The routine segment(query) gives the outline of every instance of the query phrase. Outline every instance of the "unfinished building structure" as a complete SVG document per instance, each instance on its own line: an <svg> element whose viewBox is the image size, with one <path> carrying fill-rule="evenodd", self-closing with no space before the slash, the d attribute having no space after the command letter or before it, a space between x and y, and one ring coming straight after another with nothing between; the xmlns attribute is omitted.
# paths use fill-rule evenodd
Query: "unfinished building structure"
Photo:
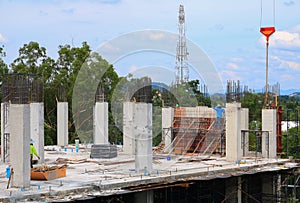
<svg viewBox="0 0 300 203"><path fill-rule="evenodd" d="M167 114L162 114L163 122L163 130L164 134L163 139L164 146L163 152L178 154L190 154L194 155L203 154L211 154L215 152L220 152L221 154L224 149L224 119L217 119L215 110L204 106L199 106L197 107L178 107L173 110L170 107L162 111L164 112L169 111L174 111L174 116Z"/></svg>
<svg viewBox="0 0 300 203"><path fill-rule="evenodd" d="M126 93L126 102L123 103L123 150L126 154L135 156L135 171L139 173L145 173L150 174L152 171L152 106L151 102L152 96L151 79L147 78L143 78L139 80L135 86L140 88L136 91L133 89L129 89Z"/></svg>
<svg viewBox="0 0 300 203"><path fill-rule="evenodd" d="M241 156L250 156L254 154L249 153L249 127L248 120L249 112L247 108L241 108L241 103L227 103L224 109L226 113L224 113L223 118L218 118L215 109L204 106L191 107L163 108L162 121L162 129L163 135L161 144L153 151L158 153L197 156L202 156L209 157L218 154L221 156L226 156L227 160L236 161L241 160ZM262 143L267 146L269 143Z"/></svg>
<svg viewBox="0 0 300 203"><path fill-rule="evenodd" d="M44 162L44 115L43 92L43 77L35 74L9 74L4 77L2 88L1 130L2 161L6 163L10 163L14 169L15 174L12 183L15 186L29 187L30 182L30 160L29 145L31 138L33 141L38 153L41 158L40 162Z"/></svg>
<svg viewBox="0 0 300 203"><path fill-rule="evenodd" d="M104 85L99 85L96 93L94 110L93 113L93 124L94 122L93 129L93 143L96 144L107 144L109 143L108 136L108 109L107 94L107 90L102 86Z"/></svg>
<svg viewBox="0 0 300 203"><path fill-rule="evenodd" d="M58 94L57 107L57 145L60 146L64 146L68 145L68 140L69 142L68 135L68 109L67 94L67 90L62 86L60 86Z"/></svg>
<svg viewBox="0 0 300 203"><path fill-rule="evenodd" d="M109 143L108 128L109 123L108 120L108 108L107 95L108 93L106 88L100 83L98 86L95 98L95 102L93 110L93 144L91 148L91 152L90 157L93 158L112 158L117 157L117 149L116 145L112 145Z"/></svg>

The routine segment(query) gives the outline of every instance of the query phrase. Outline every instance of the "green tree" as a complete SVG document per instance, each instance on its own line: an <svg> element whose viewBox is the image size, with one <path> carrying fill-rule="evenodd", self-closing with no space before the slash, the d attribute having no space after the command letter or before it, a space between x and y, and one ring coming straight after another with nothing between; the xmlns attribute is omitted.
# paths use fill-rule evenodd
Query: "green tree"
<svg viewBox="0 0 300 203"><path fill-rule="evenodd" d="M93 121L92 117L93 113L93 108L95 101L95 96L97 89L100 85L106 89L108 93L108 101L110 101L116 85L119 79L113 67L97 53L93 52L85 61L82 65L81 69L77 76L75 87L73 83L73 99L72 103L73 111L73 115L75 123L75 127L77 131L80 135L81 140L87 142L93 141L92 140ZM110 129L108 130L112 133L116 133L120 134L114 126L114 122L111 115L109 115L109 123ZM117 135L113 134L110 134L111 138L110 139L112 142ZM111 103L109 106L109 114L111 114Z"/></svg>
<svg viewBox="0 0 300 203"><path fill-rule="evenodd" d="M197 78L196 80L192 80L188 82L188 85L193 94L189 95L192 96L193 96L197 99L198 103L197 105L200 106L211 106L211 102L210 98L206 96L202 91L201 93L199 86L200 88L200 82Z"/></svg>
<svg viewBox="0 0 300 203"><path fill-rule="evenodd" d="M7 74L9 71L7 64L4 62L3 58L6 57L6 52L4 50L4 46L0 47L0 72L1 82L2 80L3 75Z"/></svg>
<svg viewBox="0 0 300 203"><path fill-rule="evenodd" d="M53 75L53 71L56 65L54 60L47 56L45 47L40 47L40 45L36 42L29 42L28 44L24 44L24 46L19 49L19 56L15 59L11 65L13 73L25 73L43 75L44 79L44 82L48 81Z"/></svg>
<svg viewBox="0 0 300 203"><path fill-rule="evenodd" d="M7 64L4 62L3 58L6 57L6 52L4 50L4 46L0 47L0 98L2 102L2 84L3 78L9 71ZM0 139L1 141L1 137Z"/></svg>
<svg viewBox="0 0 300 203"><path fill-rule="evenodd" d="M2 85L3 76L9 72L8 66L7 65L4 61L3 58L6 57L6 52L4 50L4 46L0 47L0 82L1 82L0 84ZM1 93L1 98L2 96L2 91ZM0 90L1 92L1 88Z"/></svg>
<svg viewBox="0 0 300 203"><path fill-rule="evenodd" d="M241 104L243 108L248 108L249 110L249 121L250 123L254 121L262 122L261 121L261 113L263 106L263 101L264 95L260 94L253 93L249 92L250 93L247 93L241 101Z"/></svg>

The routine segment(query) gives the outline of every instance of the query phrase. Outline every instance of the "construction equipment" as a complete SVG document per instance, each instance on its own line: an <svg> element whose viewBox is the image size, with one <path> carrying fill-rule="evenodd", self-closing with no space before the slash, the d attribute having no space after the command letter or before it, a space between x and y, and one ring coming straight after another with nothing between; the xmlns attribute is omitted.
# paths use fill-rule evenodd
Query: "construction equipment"
<svg viewBox="0 0 300 203"><path fill-rule="evenodd" d="M275 0L273 0L273 26L270 26L262 27L263 11L263 0L261 0L261 14L260 27L260 31L266 38L266 76L265 93L264 108L266 108L269 104L269 97L268 72L268 54L269 42L269 38L275 31Z"/></svg>

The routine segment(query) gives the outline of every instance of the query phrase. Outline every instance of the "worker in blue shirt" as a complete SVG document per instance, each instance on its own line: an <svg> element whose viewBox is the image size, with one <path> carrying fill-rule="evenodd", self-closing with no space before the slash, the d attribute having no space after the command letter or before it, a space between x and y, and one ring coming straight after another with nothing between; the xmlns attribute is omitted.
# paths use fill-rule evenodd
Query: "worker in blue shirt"
<svg viewBox="0 0 300 203"><path fill-rule="evenodd" d="M216 112L217 116L216 123L218 127L221 127L222 123L223 113L224 115L225 111L222 107L221 109L221 105L219 104L218 103L217 107L213 107L213 108Z"/></svg>

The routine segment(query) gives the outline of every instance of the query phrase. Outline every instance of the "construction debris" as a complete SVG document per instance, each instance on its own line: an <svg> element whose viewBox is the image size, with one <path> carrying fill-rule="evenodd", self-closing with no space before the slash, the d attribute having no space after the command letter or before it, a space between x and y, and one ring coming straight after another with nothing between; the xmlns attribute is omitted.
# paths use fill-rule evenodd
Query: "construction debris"
<svg viewBox="0 0 300 203"><path fill-rule="evenodd" d="M66 171L67 165L57 166L52 166L43 165L36 167L32 169L31 170L31 180L51 180L59 178L67 176L66 175Z"/></svg>
<svg viewBox="0 0 300 203"><path fill-rule="evenodd" d="M43 165L35 167L30 170L33 172L43 172L50 171L58 169L66 168L67 166L65 163L64 165L58 166L53 166Z"/></svg>

